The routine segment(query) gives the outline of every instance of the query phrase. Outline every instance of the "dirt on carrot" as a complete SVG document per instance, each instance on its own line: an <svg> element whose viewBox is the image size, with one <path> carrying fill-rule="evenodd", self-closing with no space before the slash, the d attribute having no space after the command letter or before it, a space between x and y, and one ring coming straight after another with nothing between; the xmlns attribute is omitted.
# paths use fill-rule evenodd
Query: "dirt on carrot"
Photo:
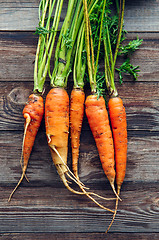
<svg viewBox="0 0 159 240"><path fill-rule="evenodd" d="M89 124L95 140L99 155L103 169L107 177L114 192L116 193L114 185L115 177L115 167L114 152L114 148L112 134L109 122L108 114L106 109L104 97L99 97L99 100L97 96L98 95L89 95L86 99L85 105L87 109L85 109Z"/></svg>
<svg viewBox="0 0 159 240"><path fill-rule="evenodd" d="M34 144L35 138L39 129L43 117L44 111L44 105L42 96L38 95L33 93L33 94L30 95L26 104L23 110L23 115L25 119L24 131L22 147L21 163L22 169L22 174L20 179L18 183L12 192L8 200L9 201L10 201L12 196L22 181L25 175L27 168L28 163L32 149Z"/></svg>
<svg viewBox="0 0 159 240"><path fill-rule="evenodd" d="M70 129L71 139L72 157L72 168L75 175L78 179L78 163L79 153L80 141L80 137L83 119L84 113L84 108L85 94L82 88L74 88L71 93L70 106Z"/></svg>

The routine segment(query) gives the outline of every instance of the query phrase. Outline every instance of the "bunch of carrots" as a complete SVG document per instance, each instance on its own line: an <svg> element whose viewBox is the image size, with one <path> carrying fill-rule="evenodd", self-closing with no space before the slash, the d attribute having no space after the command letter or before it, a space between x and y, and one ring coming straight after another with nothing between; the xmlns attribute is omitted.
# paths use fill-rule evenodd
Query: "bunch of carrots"
<svg viewBox="0 0 159 240"><path fill-rule="evenodd" d="M113 218L107 230L108 231L112 224L116 215L121 186L124 180L126 168L127 150L127 130L126 115L122 100L118 95L114 80L115 66L121 43L123 36L123 24L125 0L116 1L118 21L117 26L117 33L115 47L112 47L109 21L110 5L110 1L102 0L69 0L66 16L62 26L59 32L54 57L53 70L51 70L51 60L53 49L55 45L63 3L63 0L41 0L39 6L39 26L36 31L39 35L34 68L34 88L33 92L29 97L23 111L23 115L25 119L24 131L21 160L22 173L21 178L9 197L9 201L25 176L27 181L26 172L28 163L34 142L45 111L45 121L46 133L48 144L54 164L61 179L68 190L76 194L85 195L100 207L113 213ZM78 173L78 165L80 142L80 137L84 113L85 109L89 124L94 137L103 169L115 194L116 198L105 198L91 191L80 181ZM97 80L100 55L104 56L105 68L104 77L105 79L103 84L99 86ZM93 196L107 200L116 200L115 210L112 210L100 204ZM72 154L72 173L67 164L67 159L69 131L70 131ZM43 99L44 85L48 73L50 80L51 89L46 96L45 105ZM73 72L73 78L74 84L70 98L66 90L70 72ZM85 100L84 89L86 72L90 83L91 93ZM109 94L110 98L108 104L110 123L109 120L105 100L102 95L103 90ZM70 180L74 181L79 186L79 191L72 188L69 183ZM96 15L96 26L94 30L91 21L94 14ZM117 186L117 191L115 188L115 179ZM133 70L137 73L138 67ZM52 16L54 10L54 17Z"/></svg>

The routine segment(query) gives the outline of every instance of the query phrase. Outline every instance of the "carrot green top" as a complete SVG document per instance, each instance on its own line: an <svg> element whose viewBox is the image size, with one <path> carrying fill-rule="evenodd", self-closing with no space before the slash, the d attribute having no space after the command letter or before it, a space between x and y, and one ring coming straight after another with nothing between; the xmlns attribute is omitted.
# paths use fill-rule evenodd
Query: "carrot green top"
<svg viewBox="0 0 159 240"><path fill-rule="evenodd" d="M54 63L54 67L53 72L49 71L49 75L51 80L51 85L53 86L66 87L69 74L72 70L74 61L74 85L77 87L83 87L84 83L83 81L85 70L85 61L82 61L82 54L84 47L84 21L83 0L69 0L67 10L66 16L61 29L56 48L55 52ZM94 7L99 0L87 0L88 4L89 12L93 11Z"/></svg>
<svg viewBox="0 0 159 240"><path fill-rule="evenodd" d="M39 36L36 54L35 60L34 71L34 92L42 93L43 92L43 88L47 74L53 49L55 43L55 39L57 34L63 3L63 0L41 0L39 6L39 26L36 30L36 33L40 35ZM54 11L54 15L53 17L53 13Z"/></svg>
<svg viewBox="0 0 159 240"><path fill-rule="evenodd" d="M67 10L67 12L59 35L54 58L54 68L52 74L50 68L49 70L49 74L51 81L51 85L53 86L66 87L69 74L72 70L73 57L74 51L74 46L79 29L82 19L82 0L69 0Z"/></svg>
<svg viewBox="0 0 159 240"><path fill-rule="evenodd" d="M114 54L113 56L112 50L109 31L108 27L108 23L103 25L104 37L103 36L105 55L105 75L106 85L110 95L117 96L118 94L115 85L114 80L115 66L119 49L122 33L123 22L124 16L125 0L121 1L120 0L120 5L119 7L119 2L116 0L117 11L119 16L118 29L118 33L116 45ZM105 17L106 19L107 17L107 13Z"/></svg>
<svg viewBox="0 0 159 240"><path fill-rule="evenodd" d="M100 19L100 23L98 27L97 25L97 31L99 32L98 45L96 54L96 58L95 60L94 49L94 40L92 37L92 30L90 24L89 13L88 11L87 0L83 0L84 9L84 13L85 31L85 39L87 58L87 63L89 79L91 89L92 93L97 93L97 84L96 82L98 65L100 50L103 23L105 7L106 7L106 0L98 2L96 4L98 3L98 10L96 14L96 17Z"/></svg>

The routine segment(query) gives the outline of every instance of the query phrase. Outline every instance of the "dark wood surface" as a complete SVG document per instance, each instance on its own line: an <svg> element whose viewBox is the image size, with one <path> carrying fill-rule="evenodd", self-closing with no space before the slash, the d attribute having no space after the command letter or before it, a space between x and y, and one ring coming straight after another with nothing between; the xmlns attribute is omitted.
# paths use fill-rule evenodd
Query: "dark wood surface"
<svg viewBox="0 0 159 240"><path fill-rule="evenodd" d="M125 25L129 32L128 36L129 40L135 39L138 33L139 38L143 38L143 43L138 51L133 54L132 61L135 65L140 65L141 72L137 82L124 75L124 84L120 86L116 77L117 88L126 108L128 127L128 159L126 175L121 194L123 201L119 203L119 209L114 223L109 233L105 235L105 231L111 220L112 214L101 209L85 197L74 195L65 189L52 162L45 135L45 128L43 120L34 145L27 172L30 182L23 181L10 203L7 202L8 197L21 175L20 160L24 121L22 115L22 110L26 100L33 87L33 72L37 38L34 32L38 22L38 1L26 0L24 1L1 1L0 16L0 154L0 239L5 240L38 239L42 240L47 239L132 239L136 240L159 239L159 2L151 0L126 1ZM84 117L81 139L79 171L80 179L95 192L107 197L114 196L101 167L97 150L85 115ZM110 208L114 208L115 201L99 201ZM71 156L69 143L68 164L71 168ZM70 75L68 90L70 94L72 84ZM47 79L45 97L49 89L49 83Z"/></svg>

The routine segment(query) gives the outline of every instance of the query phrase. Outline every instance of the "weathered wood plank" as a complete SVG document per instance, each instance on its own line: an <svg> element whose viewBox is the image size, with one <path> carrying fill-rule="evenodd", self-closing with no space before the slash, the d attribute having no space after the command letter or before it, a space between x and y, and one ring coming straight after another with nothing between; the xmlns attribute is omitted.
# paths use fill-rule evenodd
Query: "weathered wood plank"
<svg viewBox="0 0 159 240"><path fill-rule="evenodd" d="M3 31L3 30L8 31L35 31L36 27L38 27L39 22L39 18L38 13L39 12L38 7L40 1L9 1L5 1L1 3L0 14L0 30ZM61 25L64 19L66 13L67 7L67 2L69 1L64 1L63 8L61 15L61 20L60 25Z"/></svg>
<svg viewBox="0 0 159 240"><path fill-rule="evenodd" d="M127 170L126 174L125 181L140 181L144 182L159 181L159 176L158 172L159 166L159 150L158 152L159 141L158 137L148 136L138 137L140 136L128 137L128 151ZM20 164L20 160L22 140L22 133L5 131L0 133L0 150L1 154L0 159L1 164L0 175L0 186L14 186L20 177L21 171ZM51 184L55 184L59 178L56 172L55 166L53 165L48 147L46 138L45 133L40 131L36 139L30 160L27 172L28 173L28 177L34 186L47 185ZM81 137L81 141L79 165L79 174L82 181L89 184L97 184L99 188L101 185L109 185L107 180L102 169L97 150L92 136L89 131L82 131ZM69 148L68 163L71 168L71 159L70 146Z"/></svg>
<svg viewBox="0 0 159 240"><path fill-rule="evenodd" d="M117 88L120 95L123 99L127 114L128 130L136 131L147 131L148 135L150 131L152 134L156 131L159 131L159 90L159 82L146 83L142 82L125 82L122 86L117 83ZM10 82L9 85L4 82L0 82L0 130L23 130L23 123L22 110L27 99L33 88L33 83L21 82ZM49 89L49 83L45 84L46 90L44 95L44 99ZM71 89L71 86L69 86L69 94ZM88 131L88 124L87 129Z"/></svg>
<svg viewBox="0 0 159 240"><path fill-rule="evenodd" d="M38 7L39 1L27 0L25 1L2 1L0 11L0 30L8 30L13 31L17 30L28 31L35 31L35 29L38 25ZM154 32L159 31L159 24L158 26L159 18L159 8L158 1L151 0L149 1L143 0L137 1L139 0L130 1L132 0L126 0L125 19L125 29L129 31L140 32L149 32L147 31ZM62 19L65 14L67 5L67 0L64 1L64 6L62 14Z"/></svg>
<svg viewBox="0 0 159 240"><path fill-rule="evenodd" d="M157 233L110 233L107 235L104 233L14 233L12 234L6 233L4 234L0 234L1 240L24 240L22 239L29 240L33 239L36 240L43 240L50 239L63 240L65 239L70 240L74 239L79 240L87 239L91 240L102 239L102 240L108 238L106 239L113 240L128 240L126 239L133 240L149 240L150 238L154 240L158 240L159 238L159 234Z"/></svg>
<svg viewBox="0 0 159 240"><path fill-rule="evenodd" d="M37 44L37 36L32 33L28 32L0 32L0 63L1 67L0 76L0 81L33 81L33 76L34 62ZM140 71L138 81L158 81L159 77L159 72L158 68L159 64L159 57L158 59L159 51L159 33L148 34L143 34L139 33L139 38L144 40L139 50L134 53L131 59L132 64L140 66ZM136 39L137 35L133 33L128 35L128 40ZM130 77L124 75L124 81L133 81ZM122 61L122 59L119 59L117 66L117 68Z"/></svg>
<svg viewBox="0 0 159 240"><path fill-rule="evenodd" d="M44 232L65 233L72 232L81 233L79 232L87 233L94 232L104 233L111 219L112 214L97 207L86 198L73 195L65 189L51 188L35 188L35 189L27 187L22 189L14 197L9 204L5 200L11 189L7 188L0 188L1 196L3 196L3 200L0 207L0 219L1 223L0 228L0 232L3 233L37 232ZM158 226L159 222L158 208L159 210L158 199L158 184L150 183L152 184L138 184L140 183L133 184L128 183L123 189L121 196L122 196L123 201L119 203L119 209L113 226L112 227L110 232L118 233L125 232L142 233L140 232L157 233L159 232ZM114 202L109 202L105 205L113 207Z"/></svg>

